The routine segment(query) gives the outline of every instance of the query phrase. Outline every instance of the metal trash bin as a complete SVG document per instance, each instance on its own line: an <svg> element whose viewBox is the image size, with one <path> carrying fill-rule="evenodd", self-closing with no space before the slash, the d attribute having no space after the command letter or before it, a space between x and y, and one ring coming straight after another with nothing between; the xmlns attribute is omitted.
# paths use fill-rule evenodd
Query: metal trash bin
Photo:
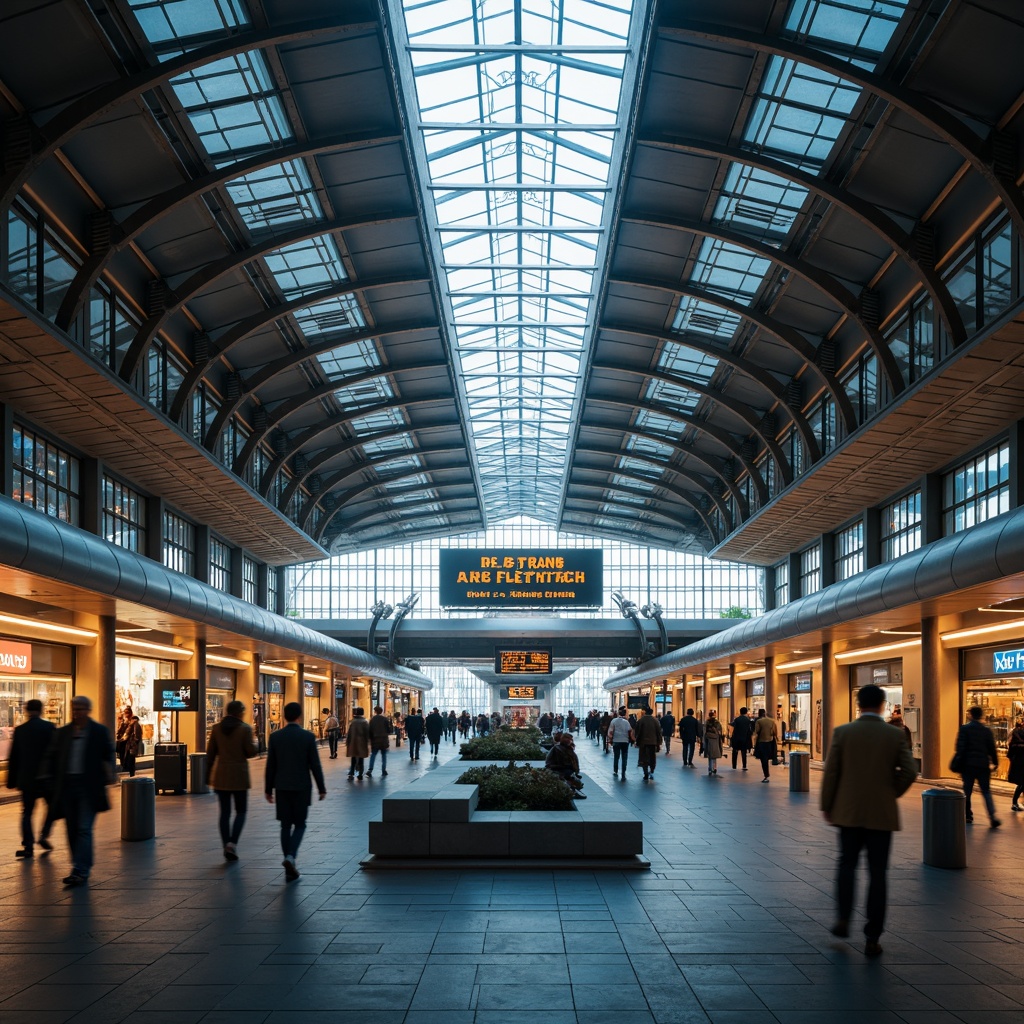
<svg viewBox="0 0 1024 1024"><path fill-rule="evenodd" d="M187 746L183 743L160 743L155 745L154 758L154 775L155 787L158 792L170 790L176 793L184 793L187 786Z"/></svg>
<svg viewBox="0 0 1024 1024"><path fill-rule="evenodd" d="M805 752L791 752L789 760L789 792L809 792L809 770L810 754Z"/></svg>
<svg viewBox="0 0 1024 1024"><path fill-rule="evenodd" d="M127 841L136 841L152 839L155 835L155 803L156 787L153 779L146 777L134 777L121 780L121 839Z"/></svg>
<svg viewBox="0 0 1024 1024"><path fill-rule="evenodd" d="M949 789L930 789L922 792L922 810L923 862L929 866L951 869L960 869L967 867L966 836L966 799L962 792Z"/></svg>
<svg viewBox="0 0 1024 1024"><path fill-rule="evenodd" d="M209 789L206 780L206 752L188 754L189 770L189 794L201 794L208 793Z"/></svg>

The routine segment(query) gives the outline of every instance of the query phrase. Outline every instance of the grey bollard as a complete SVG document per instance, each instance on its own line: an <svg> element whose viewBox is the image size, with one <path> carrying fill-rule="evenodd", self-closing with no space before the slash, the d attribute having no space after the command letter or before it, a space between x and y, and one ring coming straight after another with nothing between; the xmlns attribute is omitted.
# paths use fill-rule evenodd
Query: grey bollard
<svg viewBox="0 0 1024 1024"><path fill-rule="evenodd" d="M961 869L967 867L966 836L966 800L963 792L947 789L930 789L922 792L922 812L923 862L929 866L951 869Z"/></svg>
<svg viewBox="0 0 1024 1024"><path fill-rule="evenodd" d="M809 792L810 786L809 766L810 758L809 752L791 752L789 767L789 792Z"/></svg>
<svg viewBox="0 0 1024 1024"><path fill-rule="evenodd" d="M153 779L146 777L135 777L121 780L121 839L128 841L136 841L152 839L155 835L155 803L156 787Z"/></svg>
<svg viewBox="0 0 1024 1024"><path fill-rule="evenodd" d="M189 754L189 771L190 775L189 790L190 794L199 794L208 793L209 789L206 780L206 754L202 752Z"/></svg>

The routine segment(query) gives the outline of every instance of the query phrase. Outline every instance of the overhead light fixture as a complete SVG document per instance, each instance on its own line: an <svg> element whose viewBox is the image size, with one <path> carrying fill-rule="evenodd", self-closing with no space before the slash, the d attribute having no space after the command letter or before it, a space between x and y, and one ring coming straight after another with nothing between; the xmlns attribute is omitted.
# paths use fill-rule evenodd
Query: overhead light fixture
<svg viewBox="0 0 1024 1024"><path fill-rule="evenodd" d="M96 640L99 635L96 631L53 623L43 620L7 614L0 614L0 624L8 625L28 630L33 630L67 638L91 642Z"/></svg>
<svg viewBox="0 0 1024 1024"><path fill-rule="evenodd" d="M240 659L219 655L215 655L207 654L206 660L208 665L212 665L216 667L239 669L245 669L251 667L251 662Z"/></svg>
<svg viewBox="0 0 1024 1024"><path fill-rule="evenodd" d="M298 675L297 670L285 667L273 665L264 661L260 666L262 674L278 676L293 677Z"/></svg>
<svg viewBox="0 0 1024 1024"><path fill-rule="evenodd" d="M731 681L731 676L727 674L723 675L719 675L706 677L705 682L708 684L716 684L725 683Z"/></svg>
<svg viewBox="0 0 1024 1024"><path fill-rule="evenodd" d="M883 629L878 631L880 635L911 636L921 637L921 630L905 630Z"/></svg>
<svg viewBox="0 0 1024 1024"><path fill-rule="evenodd" d="M941 634L941 638L943 642L967 638L980 635L1010 631L1020 631L1024 626L1019 619L990 626L969 628Z"/></svg>
<svg viewBox="0 0 1024 1024"><path fill-rule="evenodd" d="M153 631L151 627L121 627L114 630L118 635L128 633L152 632Z"/></svg>
<svg viewBox="0 0 1024 1024"><path fill-rule="evenodd" d="M835 655L835 660L840 663L847 663L859 661L866 657L871 657L911 648L920 647L921 643L920 639L916 639L871 647L845 651Z"/></svg>
<svg viewBox="0 0 1024 1024"><path fill-rule="evenodd" d="M748 669L735 674L737 679L744 679L758 678L765 675L765 669L763 665L761 667L753 669Z"/></svg>
<svg viewBox="0 0 1024 1024"><path fill-rule="evenodd" d="M326 683L330 681L327 676L306 672L304 674L304 679L315 682Z"/></svg>
<svg viewBox="0 0 1024 1024"><path fill-rule="evenodd" d="M194 656L194 650L146 641L138 640L127 637L117 636L115 645L118 649L127 648L130 653L139 652L162 655L173 660L188 660Z"/></svg>
<svg viewBox="0 0 1024 1024"><path fill-rule="evenodd" d="M804 660L781 663L776 666L777 671L784 672L799 670L799 669L816 667L821 665L823 659L819 658L804 659Z"/></svg>
<svg viewBox="0 0 1024 1024"><path fill-rule="evenodd" d="M349 684L354 688L365 688L366 683L355 681L353 681Z"/></svg>
<svg viewBox="0 0 1024 1024"><path fill-rule="evenodd" d="M1024 615L1024 609L1013 609L996 606L981 606L976 609L980 612L1007 614L1013 614Z"/></svg>

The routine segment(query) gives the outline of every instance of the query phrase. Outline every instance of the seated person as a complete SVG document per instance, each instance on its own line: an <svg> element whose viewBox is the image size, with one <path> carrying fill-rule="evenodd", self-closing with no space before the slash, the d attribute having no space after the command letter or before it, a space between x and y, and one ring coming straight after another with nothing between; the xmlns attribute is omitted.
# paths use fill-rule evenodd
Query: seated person
<svg viewBox="0 0 1024 1024"><path fill-rule="evenodd" d="M555 741L548 753L545 762L545 768L557 774L566 781L575 799L585 799L584 795L578 791L582 789L583 784L579 776L579 763L573 748L572 735L567 732L554 734Z"/></svg>

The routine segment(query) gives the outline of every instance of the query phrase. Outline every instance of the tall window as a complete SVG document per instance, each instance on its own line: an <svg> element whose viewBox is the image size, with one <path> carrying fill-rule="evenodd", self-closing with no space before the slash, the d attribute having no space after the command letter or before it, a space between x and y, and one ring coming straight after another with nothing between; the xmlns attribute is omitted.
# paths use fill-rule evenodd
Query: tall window
<svg viewBox="0 0 1024 1024"><path fill-rule="evenodd" d="M789 564L788 559L779 563L774 566L774 607L780 607L788 603L790 599L789 578Z"/></svg>
<svg viewBox="0 0 1024 1024"><path fill-rule="evenodd" d="M231 593L231 546L215 537L211 536L210 543L209 582L212 587L226 593Z"/></svg>
<svg viewBox="0 0 1024 1024"><path fill-rule="evenodd" d="M112 477L104 474L102 486L102 524L103 536L107 541L137 553L145 551L145 498L131 488Z"/></svg>
<svg viewBox="0 0 1024 1024"><path fill-rule="evenodd" d="M945 475L943 482L944 535L947 535L967 529L1009 510L1009 449L1005 443L967 461Z"/></svg>
<svg viewBox="0 0 1024 1024"><path fill-rule="evenodd" d="M840 531L835 534L835 579L839 581L847 579L864 571L865 564L865 545L864 522L860 521Z"/></svg>
<svg viewBox="0 0 1024 1024"><path fill-rule="evenodd" d="M921 548L922 541L921 491L918 489L900 498L883 508L881 518L881 556L883 561L890 561Z"/></svg>
<svg viewBox="0 0 1024 1024"><path fill-rule="evenodd" d="M268 566L267 573L267 608L272 612L276 613L278 609L279 582L279 574L277 568L273 566Z"/></svg>
<svg viewBox="0 0 1024 1024"><path fill-rule="evenodd" d="M79 523L79 459L25 427L16 424L13 431L13 483L12 498L48 515L74 525Z"/></svg>
<svg viewBox="0 0 1024 1024"><path fill-rule="evenodd" d="M192 523L178 515L166 510L163 516L163 565L182 574L192 576L195 569L195 528Z"/></svg>
<svg viewBox="0 0 1024 1024"><path fill-rule="evenodd" d="M245 601L255 604L258 600L258 577L259 565L256 560L247 556L243 556L243 591L242 596Z"/></svg>
<svg viewBox="0 0 1024 1024"><path fill-rule="evenodd" d="M800 552L800 596L806 596L821 590L821 549L819 543Z"/></svg>

